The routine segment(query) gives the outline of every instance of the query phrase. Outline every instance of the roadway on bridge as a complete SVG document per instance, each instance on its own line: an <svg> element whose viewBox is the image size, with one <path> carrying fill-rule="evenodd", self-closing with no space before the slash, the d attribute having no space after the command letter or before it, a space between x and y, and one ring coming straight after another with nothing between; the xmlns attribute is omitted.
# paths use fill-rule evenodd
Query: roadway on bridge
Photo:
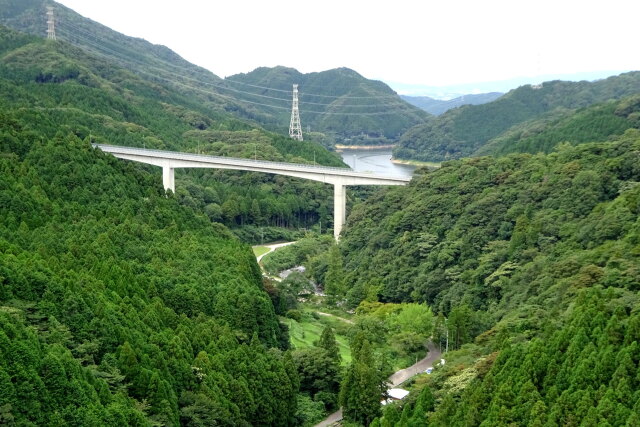
<svg viewBox="0 0 640 427"><path fill-rule="evenodd" d="M357 185L405 185L412 180L408 176L387 176L355 171L345 168L298 164L205 155L189 153L99 144L92 144L97 148L118 158L157 166L162 168L163 183L164 188L175 193L175 168L203 168L237 170L275 174L311 180L334 185L334 238L338 239L346 218L346 187Z"/></svg>

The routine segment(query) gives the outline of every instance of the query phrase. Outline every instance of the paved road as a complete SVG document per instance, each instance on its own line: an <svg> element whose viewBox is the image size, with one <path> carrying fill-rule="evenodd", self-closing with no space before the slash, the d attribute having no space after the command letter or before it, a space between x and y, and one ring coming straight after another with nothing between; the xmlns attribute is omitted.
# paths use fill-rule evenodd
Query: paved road
<svg viewBox="0 0 640 427"><path fill-rule="evenodd" d="M441 359L441 353L430 340L427 345L428 351L429 349L427 356L410 367L400 370L391 375L388 380L391 386L392 387L396 387L414 376L425 371L428 367L432 367L435 362ZM341 420L342 420L342 410L340 410L335 412L321 422L315 425L315 427L327 427Z"/></svg>
<svg viewBox="0 0 640 427"><path fill-rule="evenodd" d="M439 361L441 357L441 353L430 340L427 345L428 351L429 349L427 356L413 365L405 369L396 372L389 377L389 381L392 387L398 386L412 377L420 373L425 371L428 367L432 367L435 362Z"/></svg>
<svg viewBox="0 0 640 427"><path fill-rule="evenodd" d="M269 251L263 254L256 257L258 264L264 256L281 247L287 246L296 243L296 241L291 241L293 242L287 242L275 244L267 245L257 245L260 246L264 246L270 249L269 250Z"/></svg>

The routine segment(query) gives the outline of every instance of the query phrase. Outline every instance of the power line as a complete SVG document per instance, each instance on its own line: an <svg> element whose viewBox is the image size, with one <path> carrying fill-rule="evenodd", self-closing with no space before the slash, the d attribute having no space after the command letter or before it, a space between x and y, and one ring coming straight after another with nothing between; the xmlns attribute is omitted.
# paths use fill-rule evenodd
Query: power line
<svg viewBox="0 0 640 427"><path fill-rule="evenodd" d="M225 90L257 97L281 101L289 103L289 99L269 96L252 92L243 91L222 85L204 81L191 77L180 74L174 73L143 63L128 56L124 58L121 53L119 57L130 61L134 61L146 67L150 67L163 72L163 73L175 76L201 84ZM362 105L358 104L341 104L337 105L342 108L346 107L369 108L382 106L395 107L406 107L406 105L398 101L396 96L394 103ZM91 37L99 43L101 42L93 35L89 34L78 28L68 24L64 24L69 27L73 27L76 33L82 33L89 37ZM193 72L191 69L179 66L163 60L159 60L163 63L173 68ZM291 95L292 91L287 91L248 84L245 85L268 90L282 92ZM321 103L304 101L304 105L337 106L332 103ZM111 52L116 56L120 53L106 47L92 44L92 46ZM310 95L306 93L300 94L303 99ZM126 49L132 57L136 52ZM79 40L83 39L74 33L73 36ZM343 97L336 97L340 99L350 99L345 96ZM89 43L85 37L85 42ZM229 80L223 80L226 82Z"/></svg>
<svg viewBox="0 0 640 427"><path fill-rule="evenodd" d="M344 99L382 99L387 98L396 100L399 95L394 93L394 94L370 96L357 96L335 95L316 94L304 92L301 94L304 96L321 97L321 98ZM290 94L292 93L291 91L261 86L251 84L243 82L226 78L223 81L240 84L257 88L269 90L283 92Z"/></svg>
<svg viewBox="0 0 640 427"><path fill-rule="evenodd" d="M287 99L272 97L251 92L246 92L226 86L216 85L209 82L198 82L222 88L226 90L235 91L239 93L244 93L267 98L282 100L288 102L292 94L292 90L285 90L276 88L257 85L230 79L222 79L227 83L234 83L265 90L287 94ZM309 97L316 97L332 99L389 99L397 102L392 105L403 105L398 100L399 96L396 94L364 96L335 95L313 94L313 93L301 92L300 95L302 98ZM68 26L76 32L82 33L98 42L104 42L106 39L99 39L93 34L87 32L83 29L71 24L65 22L63 25ZM193 69L171 63L158 57L154 57L155 60L175 69L184 70L193 73ZM324 103L317 103L305 101L306 104L319 105L331 105ZM345 105L343 106L366 107L361 105ZM131 52L137 55L137 52ZM106 41L112 41L108 39ZM112 43L118 43L114 41ZM122 47L120 44L118 47Z"/></svg>
<svg viewBox="0 0 640 427"><path fill-rule="evenodd" d="M93 35L87 35L94 39L96 43L90 42L87 37L81 37L76 34L79 33L88 34L83 31L73 27L74 31L73 33L63 30L63 32L72 38L78 40L80 44L84 43L102 51L111 52L115 58L123 59L127 61L136 62L142 66L160 71L166 74L175 76L186 80L190 80L196 83L214 87L239 93L249 94L250 95L287 102L288 103L288 99L272 97L264 95L246 92L205 81L181 74L174 73L152 65L140 61L133 58L138 54L130 49L122 49L129 52L118 52L104 45L96 44L101 42ZM165 61L161 61L162 63L172 67L187 71L194 71L184 67L180 67ZM72 28L73 26L66 24L68 27Z"/></svg>
<svg viewBox="0 0 640 427"><path fill-rule="evenodd" d="M288 102L288 100L239 90L200 80L181 74L171 72L134 59L138 54L129 49L123 48L130 54L116 51L105 46L94 43L88 40L88 38L79 36L78 33L88 34L82 30L66 23L65 26L76 29L76 33L71 33L62 28L61 33L67 35L70 42L73 38L81 45L88 45L94 48L88 50L105 58L115 60L121 64L126 68L132 69L132 71L165 81L172 84L177 84L192 90L230 100L236 102L245 103L278 109L288 109L288 107L257 102L244 99L232 98L216 92L203 90L200 88L188 85L137 69L131 68L131 63L137 63L146 68L154 69L166 75L171 75L186 80L224 90L228 90L252 96L265 98L279 101ZM370 116L396 114L399 111L367 112L360 113L348 112L340 112L301 110L303 113L326 115ZM322 105L332 107L355 107L360 108L392 106L388 104L366 105L341 105L313 103L309 102L305 104L318 105ZM160 62L175 68L188 69L174 65L165 61ZM397 103L393 106L407 108L407 106L401 103ZM111 52L111 55L106 54L103 52ZM95 36L91 35L89 36L95 40Z"/></svg>

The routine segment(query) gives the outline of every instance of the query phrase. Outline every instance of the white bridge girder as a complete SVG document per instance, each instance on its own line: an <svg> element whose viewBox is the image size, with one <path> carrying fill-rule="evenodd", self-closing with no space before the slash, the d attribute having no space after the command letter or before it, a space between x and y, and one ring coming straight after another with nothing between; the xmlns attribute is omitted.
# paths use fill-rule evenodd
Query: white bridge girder
<svg viewBox="0 0 640 427"><path fill-rule="evenodd" d="M99 144L93 146L118 158L163 167L163 185L165 189L175 192L175 168L205 168L237 170L275 174L301 178L334 185L334 238L338 239L346 218L346 186L353 185L406 185L411 178L402 177L380 176L367 173L357 172L348 169L277 162L260 161L245 159L200 155L196 154L105 145Z"/></svg>

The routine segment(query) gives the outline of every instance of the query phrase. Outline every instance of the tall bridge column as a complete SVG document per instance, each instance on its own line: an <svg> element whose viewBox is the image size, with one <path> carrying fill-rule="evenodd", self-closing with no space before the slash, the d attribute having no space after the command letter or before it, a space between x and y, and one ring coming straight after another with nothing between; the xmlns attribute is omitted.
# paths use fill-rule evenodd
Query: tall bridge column
<svg viewBox="0 0 640 427"><path fill-rule="evenodd" d="M175 177L174 168L166 166L162 166L163 174L163 185L166 191L167 190L171 190L174 194L175 192Z"/></svg>
<svg viewBox="0 0 640 427"><path fill-rule="evenodd" d="M337 242L338 239L346 219L346 186L338 183L334 184L334 236Z"/></svg>

